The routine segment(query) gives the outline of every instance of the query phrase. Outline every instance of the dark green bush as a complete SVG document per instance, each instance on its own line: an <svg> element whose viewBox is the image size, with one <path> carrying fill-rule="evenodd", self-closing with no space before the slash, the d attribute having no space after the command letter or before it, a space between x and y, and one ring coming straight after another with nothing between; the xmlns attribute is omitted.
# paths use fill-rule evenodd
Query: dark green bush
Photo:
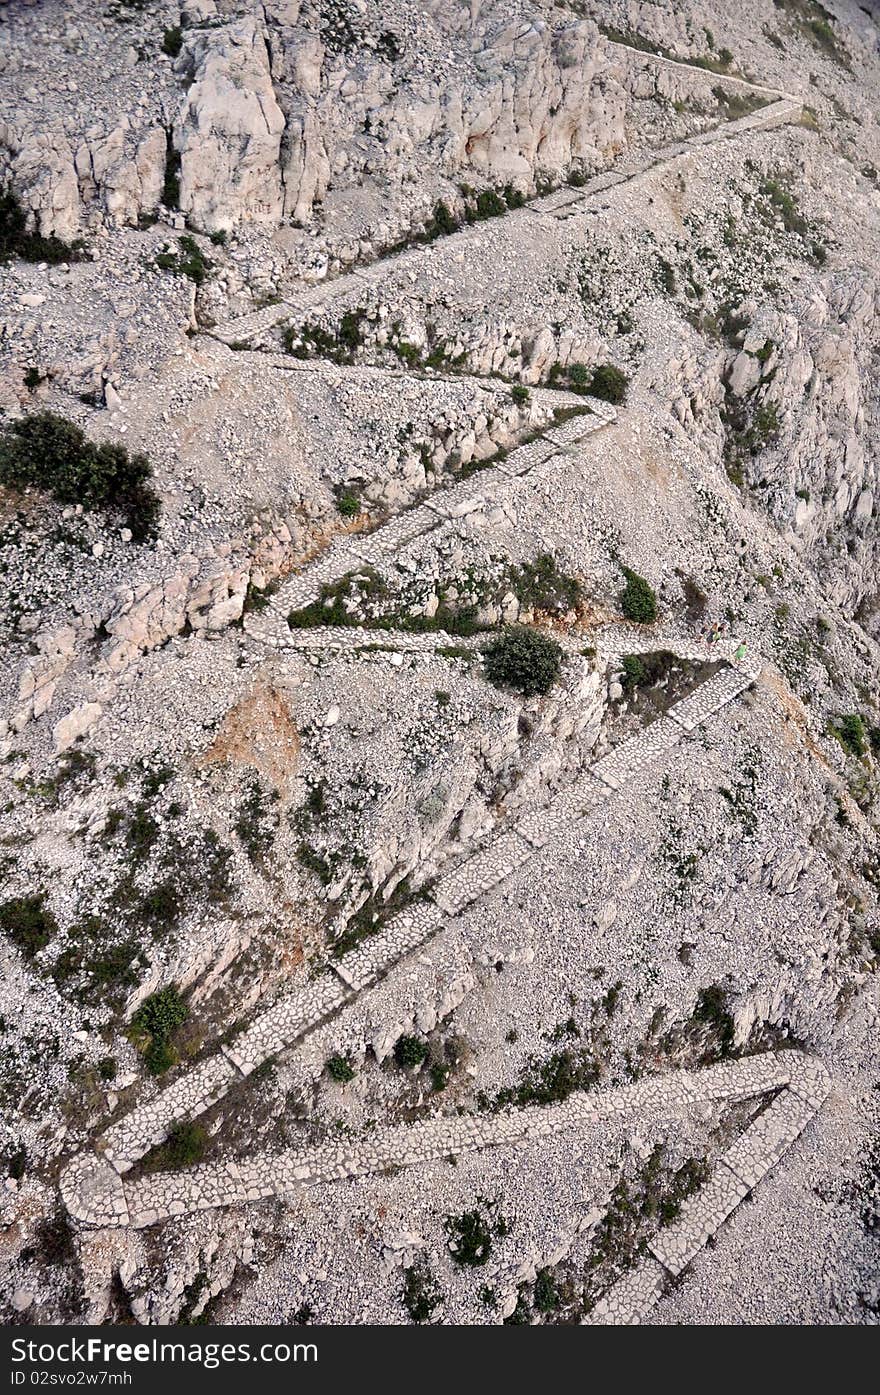
<svg viewBox="0 0 880 1395"><path fill-rule="evenodd" d="M8 188L0 192L0 263L17 256L27 261L55 264L62 262L79 260L82 256L82 243L67 244L53 235L47 237L28 231L26 214L20 206L12 189Z"/></svg>
<svg viewBox="0 0 880 1395"><path fill-rule="evenodd" d="M326 1068L331 1078L338 1083L345 1084L354 1079L355 1072L347 1057L340 1055L335 1055L327 1059Z"/></svg>
<svg viewBox="0 0 880 1395"><path fill-rule="evenodd" d="M489 1216L484 1215L479 1206L458 1216L447 1216L443 1223L448 1236L448 1248L453 1259L459 1265L478 1268L487 1262L491 1254L493 1238L508 1235L510 1228L508 1222L498 1212L496 1203L488 1203L479 1197L480 1204L488 1206Z"/></svg>
<svg viewBox="0 0 880 1395"><path fill-rule="evenodd" d="M629 377L624 371L612 364L598 365L593 371L589 389L592 395L615 405L619 405L625 402L629 381Z"/></svg>
<svg viewBox="0 0 880 1395"><path fill-rule="evenodd" d="M141 540L155 535L160 508L159 501L150 484L152 469L146 457L139 454L131 456L123 447L108 443L96 444L90 441L79 427L53 412L43 411L7 423L0 434L0 484L20 488L29 486L45 490L62 504L81 504L85 509L116 512L124 517L134 536Z"/></svg>
<svg viewBox="0 0 880 1395"><path fill-rule="evenodd" d="M497 686L509 686L527 697L548 692L558 677L561 665L562 651L558 643L546 635L523 626L510 626L484 652L486 672L490 681Z"/></svg>
<svg viewBox="0 0 880 1395"><path fill-rule="evenodd" d="M45 898L42 894L13 898L0 905L0 927L27 958L32 958L47 944L59 928L53 914L45 908Z"/></svg>
<svg viewBox="0 0 880 1395"><path fill-rule="evenodd" d="M173 1064L176 1058L170 1043L171 1034L188 1018L188 1007L173 983L150 995L133 1016L131 1025L135 1036L144 1041L143 1051L145 1063L151 1074L161 1074Z"/></svg>
<svg viewBox="0 0 880 1395"><path fill-rule="evenodd" d="M458 230L459 224L447 205L444 201L438 201L434 209L432 218L426 228L426 235L431 239L451 234Z"/></svg>
<svg viewBox="0 0 880 1395"><path fill-rule="evenodd" d="M172 134L169 128L166 132L166 154L161 201L166 209L175 210L179 207L180 187L181 154L173 148Z"/></svg>
<svg viewBox="0 0 880 1395"><path fill-rule="evenodd" d="M639 687L646 681L647 671L638 655L625 655L622 659L622 665L623 675L622 684L625 689L631 689Z"/></svg>
<svg viewBox="0 0 880 1395"><path fill-rule="evenodd" d="M187 234L178 238L179 252L165 251L156 254L155 264L158 268L171 271L174 275L182 275L193 281L197 285L203 285L214 265L191 235Z"/></svg>
<svg viewBox="0 0 880 1395"><path fill-rule="evenodd" d="M162 50L167 55L175 58L180 54L183 42L183 33L180 25L167 28L164 32L162 43Z"/></svg>
<svg viewBox="0 0 880 1395"><path fill-rule="evenodd" d="M505 1087L492 1098L482 1094L480 1098L481 1107L494 1110L514 1105L521 1107L532 1104L544 1105L564 1102L573 1092L587 1089L594 1086L599 1077L599 1071L592 1053L588 1048L566 1048L552 1054L543 1060L531 1055L522 1069L518 1085Z"/></svg>
<svg viewBox="0 0 880 1395"><path fill-rule="evenodd" d="M148 1033L155 1039L166 1038L185 1021L188 1015L188 1009L176 986L172 984L149 995L135 1014L131 1024L138 1030Z"/></svg>
<svg viewBox="0 0 880 1395"><path fill-rule="evenodd" d="M726 1057L732 1052L735 1040L735 1027L734 1020L729 1010L727 995L722 987L716 984L700 990L693 1014L694 1021L711 1028L717 1036L720 1054Z"/></svg>
<svg viewBox="0 0 880 1395"><path fill-rule="evenodd" d="M256 866L261 866L273 846L279 819L275 806L279 797L276 790L265 791L258 777L254 775L250 779L243 798L239 806L235 825L235 829L244 846L250 860Z"/></svg>
<svg viewBox="0 0 880 1395"><path fill-rule="evenodd" d="M859 759L863 758L867 751L867 736L864 722L860 714L845 714L833 729L834 734L847 753Z"/></svg>
<svg viewBox="0 0 880 1395"><path fill-rule="evenodd" d="M72 987L77 998L88 1003L105 1003L117 1010L121 1008L126 995L140 980L146 961L137 939L133 936L120 941L115 941L116 926L105 922L100 916L90 915L67 931L68 944L50 971L59 988L64 989L74 980Z"/></svg>
<svg viewBox="0 0 880 1395"><path fill-rule="evenodd" d="M509 576L510 587L523 607L531 607L539 611L560 614L577 608L582 599L582 586L576 578L561 571L554 557L548 553L537 557L534 562L525 562L510 569Z"/></svg>
<svg viewBox="0 0 880 1395"><path fill-rule="evenodd" d="M561 1302L561 1296L551 1269L546 1267L538 1271L535 1281L533 1298L536 1311L546 1313L557 1310Z"/></svg>
<svg viewBox="0 0 880 1395"><path fill-rule="evenodd" d="M656 594L646 579L627 567L622 567L626 585L620 597L621 610L625 618L633 623L650 624L656 620L658 612Z"/></svg>
<svg viewBox="0 0 880 1395"><path fill-rule="evenodd" d="M403 1069L415 1069L421 1066L427 1058L429 1053L428 1045L419 1038L411 1035L404 1035L398 1039L394 1049L395 1062Z"/></svg>
<svg viewBox="0 0 880 1395"><path fill-rule="evenodd" d="M358 489L350 485L346 486L340 485L335 489L336 507L338 512L342 517L351 518L358 516L361 511L361 501Z"/></svg>
<svg viewBox="0 0 880 1395"><path fill-rule="evenodd" d="M413 1323L421 1324L428 1321L443 1299L443 1293L437 1286L425 1257L421 1256L405 1271L403 1299L404 1305Z"/></svg>
<svg viewBox="0 0 880 1395"><path fill-rule="evenodd" d="M155 1076L161 1075L176 1063L177 1056L170 1044L166 1041L151 1041L146 1047L143 1054L145 1064L149 1073Z"/></svg>
<svg viewBox="0 0 880 1395"><path fill-rule="evenodd" d="M586 391L589 387L591 379L590 371L585 364L578 362L574 362L569 365L566 374L569 385L575 390Z"/></svg>

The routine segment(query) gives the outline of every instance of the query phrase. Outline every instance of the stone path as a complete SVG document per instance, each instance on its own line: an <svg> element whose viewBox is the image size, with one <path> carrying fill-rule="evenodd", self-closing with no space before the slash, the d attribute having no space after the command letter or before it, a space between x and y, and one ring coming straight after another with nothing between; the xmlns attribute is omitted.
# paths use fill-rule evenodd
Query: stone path
<svg viewBox="0 0 880 1395"><path fill-rule="evenodd" d="M296 640L287 632L286 619L291 610L306 606L319 598L322 588L367 565L381 566L418 538L440 529L449 520L466 516L535 477L541 478L570 463L570 452L584 444L595 433L617 421L617 411L607 403L586 396L579 401L585 410L560 424L547 427L539 438L512 450L504 461L477 471L460 482L435 492L421 504L388 520L369 533L344 534L334 539L315 561L288 577L272 596L265 612L244 617L245 630L255 638L274 647L315 648L301 632ZM419 637L411 636L406 648L433 647L444 641L435 638L432 645L422 646L415 642ZM446 635L445 642L456 644L460 641ZM358 647L355 640L342 647ZM330 643L341 643L335 636Z"/></svg>
<svg viewBox="0 0 880 1395"><path fill-rule="evenodd" d="M618 185L635 180L678 159L696 149L741 136L755 130L767 130L799 119L804 109L800 100L788 94L724 74L711 74L715 83L770 98L769 104L748 115L641 156L626 167L602 172L578 188L567 185L504 215L506 220L526 222L531 217L567 218L580 212L598 195ZM332 299L342 298L366 285L375 286L387 278L390 270L416 269L431 252L431 244L417 244L411 248L367 266L354 268L333 280L309 287L290 297L243 315L205 332L229 346L246 347L265 336L283 320L295 320L326 308ZM610 46L647 64L700 73L694 65L635 50L615 42ZM465 227L443 239L443 244L477 244L483 237L482 227Z"/></svg>
<svg viewBox="0 0 880 1395"><path fill-rule="evenodd" d="M782 1089L717 1162L706 1184L684 1204L676 1222L662 1229L648 1242L649 1256L615 1283L584 1320L589 1325L637 1325L659 1299L668 1279L678 1277L743 1200L773 1168L816 1115L830 1091L830 1079L821 1061L794 1050L774 1054L785 1077ZM771 1059L757 1056L750 1061Z"/></svg>
<svg viewBox="0 0 880 1395"><path fill-rule="evenodd" d="M326 965L322 975L278 1000L217 1052L105 1129L95 1153L76 1156L60 1178L60 1194L72 1217L85 1225L145 1227L188 1212L288 1194L297 1187L545 1137L626 1109L655 1106L676 1110L702 1100L734 1100L776 1091L773 1101L719 1161L708 1182L649 1245L650 1255L606 1293L587 1322L636 1323L659 1297L668 1276L676 1276L807 1126L828 1092L828 1078L821 1063L794 1051L772 1053L691 1073L679 1072L599 1094L578 1094L557 1106L526 1108L497 1115L434 1117L413 1125L380 1129L353 1145L336 1144L205 1165L177 1174L151 1174L125 1185L124 1176L148 1150L165 1139L172 1122L196 1117L226 1094L235 1082L327 1020L437 932L444 923L505 880L554 835L650 768L684 737L744 691L758 677L756 668L744 667L720 671L657 721L613 750L562 790L442 876L423 901L413 903L353 951ZM322 587L361 565L386 561L414 539L480 507L493 493L564 464L568 451L617 418L612 408L590 400L593 415L575 417L463 482L445 489L370 533L338 538L317 561L286 581L272 599L270 615L246 619L251 636L278 647L347 647L386 642L403 651L463 643L457 638L326 628L291 635L285 614L318 598ZM580 189L561 189L509 217L572 216L595 194L718 139L792 120L802 107L783 95L759 112L646 157L633 169L602 174ZM375 284L387 274L387 261L214 329L214 336L230 344L250 342L290 315L302 315L360 282ZM704 648L640 629L605 627L596 648L607 656L669 648L683 657L709 658ZM425 252L421 247L392 259L396 265ZM468 241L479 233L468 229L453 236ZM718 79L763 92L740 79Z"/></svg>
<svg viewBox="0 0 880 1395"><path fill-rule="evenodd" d="M75 1159L61 1179L61 1195L72 1216L92 1226L144 1228L191 1212L292 1195L301 1187L381 1172L491 1148L526 1144L629 1111L648 1108L675 1114L702 1102L730 1103L774 1093L770 1103L716 1162L708 1181L684 1204L675 1222L659 1230L648 1243L649 1255L613 1285L584 1321L589 1324L634 1324L642 1319L661 1295L668 1279L678 1277L750 1192L767 1175L812 1120L829 1092L830 1082L822 1062L797 1050L766 1053L693 1071L677 1071L604 1092L578 1092L558 1105L525 1107L497 1114L437 1116L412 1124L377 1129L353 1143L331 1142L312 1147L200 1165L178 1174L149 1174L126 1186L108 1161L92 1154Z"/></svg>
<svg viewBox="0 0 880 1395"><path fill-rule="evenodd" d="M122 1175L151 1148L163 1141L174 1121L197 1116L226 1094L233 1084L335 1014L360 990L378 981L394 964L430 939L452 917L499 884L545 845L554 832L586 815L626 783L635 782L689 732L735 698L755 681L757 671L724 669L669 709L669 713L620 745L554 795L545 807L528 811L513 825L439 878L423 901L414 901L356 949L327 964L322 975L280 998L217 1052L108 1127L97 1143L104 1160Z"/></svg>
<svg viewBox="0 0 880 1395"><path fill-rule="evenodd" d="M596 195L665 167L696 149L741 136L755 130L767 130L799 119L804 108L798 99L784 96L748 115L664 148L641 158L629 169L615 169L597 176L579 188L564 187L543 198L530 203L526 207L532 213L562 219L583 211Z"/></svg>

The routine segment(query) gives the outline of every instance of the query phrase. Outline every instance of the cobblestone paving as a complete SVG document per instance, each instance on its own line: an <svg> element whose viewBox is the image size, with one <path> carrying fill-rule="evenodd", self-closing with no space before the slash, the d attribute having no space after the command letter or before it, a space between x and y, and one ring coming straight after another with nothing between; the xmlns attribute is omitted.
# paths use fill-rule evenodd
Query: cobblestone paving
<svg viewBox="0 0 880 1395"><path fill-rule="evenodd" d="M440 1117L377 1131L355 1145L329 1144L314 1149L201 1166L179 1174L150 1174L126 1186L121 1178L145 1152L164 1139L173 1120L195 1117L224 1095L232 1083L330 1017L401 958L423 944L443 923L515 871L560 828L589 812L752 684L758 670L746 667L722 671L555 796L547 808L528 812L516 825L440 879L430 900L401 912L367 942L328 967L323 976L280 999L219 1051L106 1129L96 1152L73 1158L60 1179L60 1194L72 1217L88 1226L146 1226L190 1211L285 1195L295 1187L548 1136L606 1115L650 1105L680 1109L702 1100L747 1098L776 1089L776 1097L718 1163L712 1177L650 1245L651 1254L608 1291L587 1322L637 1323L659 1297L668 1275L678 1275L745 1196L779 1160L820 1108L830 1086L822 1063L797 1052L771 1053L693 1073L680 1072L595 1095L577 1095L557 1107L523 1109L496 1116ZM359 563L382 561L422 534L481 505L487 495L530 473L544 473L563 464L569 449L617 418L610 406L590 402L594 415L573 417L484 471L366 534L336 540L313 565L288 580L273 603L276 619L316 598L322 586L338 580ZM785 96L753 115L653 155L634 170L603 174L579 191L560 190L520 213L570 217L590 196L700 145L794 119L802 107ZM212 331L227 343L246 342L267 334L280 320L309 312L359 283L376 283L388 273L386 264L355 272ZM706 659L707 651L677 637L620 627L602 630L596 645L606 655L668 648L684 657ZM247 626L254 637L279 644L280 629L267 617L263 632L256 617ZM318 643L348 646L351 634L324 630ZM426 256L422 248L393 259L397 263ZM479 233L462 232L458 240L470 240Z"/></svg>
<svg viewBox="0 0 880 1395"><path fill-rule="evenodd" d="M550 840L555 832L586 816L623 785L647 772L687 732L736 696L753 680L748 674L725 669L661 718L608 754L552 797L547 806L526 812L516 823L441 877L425 901L407 907L360 947L330 963L324 974L289 993L257 1017L214 1056L201 1063L108 1127L99 1143L104 1156L122 1174L150 1149L163 1141L172 1123L182 1118L194 1118L225 1095L233 1083L313 1030L351 1001L353 995L386 974L394 964L429 940L445 923L513 873Z"/></svg>
<svg viewBox="0 0 880 1395"><path fill-rule="evenodd" d="M628 1111L649 1107L675 1113L701 1102L751 1099L775 1091L775 1097L717 1162L709 1179L682 1207L676 1221L658 1231L648 1244L649 1254L613 1285L584 1320L587 1325L639 1324L660 1297L669 1278L677 1278L806 1128L826 1096L830 1082L821 1062L793 1049L727 1062L697 1071L678 1071L605 1092L577 1093L560 1105L523 1107L496 1115L435 1116L415 1123L379 1129L353 1142L335 1141L307 1148L201 1165L180 1173L151 1174L125 1185L106 1159L86 1154L74 1159L61 1179L61 1195L73 1218L91 1226L144 1228L195 1211L288 1196L304 1185L324 1184L494 1147L509 1147L536 1141Z"/></svg>
<svg viewBox="0 0 880 1395"><path fill-rule="evenodd" d="M285 580L270 601L269 616L260 616L265 634L272 614L285 620L289 613L318 599L323 585L332 584L365 563L379 565L393 557L410 542L453 519L463 517L510 490L527 477L544 474L569 462L567 451L617 420L617 412L606 403L584 398L581 402L590 412L577 414L539 439L511 451L504 462L480 470L460 482L435 492L422 504L379 525L372 533L351 534L336 538L318 559ZM259 624L249 632L262 638Z"/></svg>

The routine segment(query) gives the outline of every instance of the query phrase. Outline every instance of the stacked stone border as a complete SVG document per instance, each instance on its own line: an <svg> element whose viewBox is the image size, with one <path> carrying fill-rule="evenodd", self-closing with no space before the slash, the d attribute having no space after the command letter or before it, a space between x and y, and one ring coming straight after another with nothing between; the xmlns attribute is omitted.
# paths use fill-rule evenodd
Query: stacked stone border
<svg viewBox="0 0 880 1395"><path fill-rule="evenodd" d="M272 597L266 612L245 617L244 630L255 639L276 647L321 648L323 629L308 632L313 636L294 640L285 621L289 612L318 600L323 586L334 584L353 571L369 566L380 566L394 559L406 546L475 511L491 499L570 464L572 451L581 448L595 433L618 421L617 411L607 403L586 396L577 400L582 411L558 425L549 424L536 439L511 450L505 461L489 465L457 483L436 491L421 503L390 518L368 533L345 534L334 539L318 559L285 580ZM412 636L406 648L420 648ZM444 642L457 645L458 641L447 635ZM435 635L431 648L444 641ZM347 633L352 637L358 633L353 629Z"/></svg>
<svg viewBox="0 0 880 1395"><path fill-rule="evenodd" d="M225 1095L232 1085L346 1007L360 991L378 982L398 961L422 946L446 924L523 865L556 834L588 814L625 785L637 781L680 740L751 686L757 676L756 670L723 668L660 718L603 756L555 794L545 807L531 809L485 845L442 875L423 899L409 905L355 949L327 963L325 973L280 998L216 1053L191 1069L149 1100L109 1126L98 1141L99 1151L120 1175L126 1173L145 1153L164 1140L173 1122L199 1115Z"/></svg>
<svg viewBox="0 0 880 1395"><path fill-rule="evenodd" d="M126 1184L123 1179L140 1157L164 1140L173 1122L201 1114L263 1063L326 1021L483 895L498 886L554 835L640 776L691 732L752 685L760 670L725 668L657 720L603 757L554 796L546 807L532 810L440 878L427 899L397 914L363 945L332 963L318 980L284 996L217 1052L106 1129L94 1153L75 1156L61 1176L60 1194L72 1218L87 1226L142 1228L195 1211L290 1195L300 1187L547 1137L636 1107L681 1110L700 1101L747 1099L773 1092L772 1101L718 1161L708 1182L686 1203L676 1221L649 1242L649 1255L613 1285L584 1321L588 1323L636 1323L793 1143L818 1111L830 1088L823 1063L795 1050L761 1055L692 1072L676 1072L606 1092L575 1095L561 1105L525 1108L492 1116L435 1117L412 1125L383 1128L347 1147L335 1144L208 1164L177 1174L151 1174ZM413 540L480 507L488 493L565 464L571 448L617 419L612 407L587 399L592 416L574 417L472 478L444 490L372 532L336 540L314 565L288 579L273 599L269 620L247 619L250 637L280 648L354 647L375 643L402 650L433 648L453 638L322 629L293 637L283 620L289 610L309 603L354 567L386 561ZM701 146L798 119L803 109L797 98L720 74L722 81L775 98L760 111L642 157L632 169L602 173L579 189L565 187L506 216L566 218L579 213L597 193L636 178ZM374 284L388 275L388 265L405 266L426 254L417 248L212 329L212 336L228 344L247 344L287 318L302 316L363 283ZM706 658L705 651L673 638L608 626L599 647L607 655L669 648L683 657ZM640 53L641 61L689 69L691 65ZM452 234L455 242L474 241L480 229Z"/></svg>
<svg viewBox="0 0 880 1395"><path fill-rule="evenodd" d="M587 1325L637 1324L660 1298L670 1277L677 1279L739 1205L781 1159L822 1107L831 1085L822 1061L794 1049L758 1055L693 1071L677 1071L604 1092L575 1094L561 1105L529 1106L495 1115L436 1117L413 1124L381 1128L352 1144L332 1143L197 1166L184 1173L152 1174L126 1185L108 1161L85 1154L74 1160L61 1179L61 1195L72 1216L90 1226L142 1228L198 1211L295 1195L301 1187L368 1175L490 1148L527 1144L639 1108L676 1113L705 1102L731 1103L771 1094L771 1101L717 1161L707 1182L685 1203L675 1222L657 1232L648 1243L648 1255L614 1284L586 1317Z"/></svg>

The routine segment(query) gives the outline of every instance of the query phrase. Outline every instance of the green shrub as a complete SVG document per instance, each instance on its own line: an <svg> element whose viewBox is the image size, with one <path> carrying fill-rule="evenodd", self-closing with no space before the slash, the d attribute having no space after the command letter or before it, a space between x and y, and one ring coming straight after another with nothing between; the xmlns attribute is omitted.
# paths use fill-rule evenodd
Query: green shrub
<svg viewBox="0 0 880 1395"><path fill-rule="evenodd" d="M864 722L860 714L845 714L832 729L840 744L848 754L859 759L863 758L867 751L867 738Z"/></svg>
<svg viewBox="0 0 880 1395"><path fill-rule="evenodd" d="M21 951L26 958L32 958L47 945L59 927L52 913L45 908L45 897L41 894L13 898L0 905L0 928Z"/></svg>
<svg viewBox="0 0 880 1395"><path fill-rule="evenodd" d="M175 252L168 250L158 253L155 258L155 264L158 268L171 271L175 275L185 276L199 286L203 284L214 266L191 235L187 234L178 238L179 251Z"/></svg>
<svg viewBox="0 0 880 1395"><path fill-rule="evenodd" d="M564 1102L573 1092L593 1087L600 1076L594 1056L588 1048L582 1047L575 1050L568 1048L552 1053L546 1060L530 1055L522 1069L518 1085L505 1087L491 1097L481 1093L479 1101L481 1107L493 1111L513 1105L520 1107L532 1104L546 1105Z"/></svg>
<svg viewBox="0 0 880 1395"><path fill-rule="evenodd" d="M187 1019L188 1009L176 986L172 984L149 995L132 1018L132 1025L138 1030L149 1034L155 1039L167 1039L173 1031Z"/></svg>
<svg viewBox="0 0 880 1395"><path fill-rule="evenodd" d="M28 231L27 218L11 188L0 191L0 264L16 256L28 261L55 264L62 262L80 260L82 256L82 242L77 242L69 245L54 236L43 236L38 233Z"/></svg>
<svg viewBox="0 0 880 1395"><path fill-rule="evenodd" d="M504 199L495 190L482 190L477 197L475 205L467 205L466 216L469 221L480 221L502 215L507 211L507 205Z"/></svg>
<svg viewBox="0 0 880 1395"><path fill-rule="evenodd" d="M338 512L342 517L351 518L358 516L362 506L360 496L356 487L339 485L335 490L336 506Z"/></svg>
<svg viewBox="0 0 880 1395"><path fill-rule="evenodd" d="M178 878L173 874L146 890L137 902L135 913L137 918L152 930L158 936L177 924L185 907Z"/></svg>
<svg viewBox="0 0 880 1395"><path fill-rule="evenodd" d="M145 1063L151 1074L161 1074L173 1064L176 1058L170 1043L171 1034L187 1020L188 1008L175 985L171 984L150 995L133 1016L131 1025L134 1035L146 1041L143 1050Z"/></svg>
<svg viewBox="0 0 880 1395"><path fill-rule="evenodd" d="M623 687L628 690L639 687L646 681L647 673L644 665L638 655L625 655L622 659L623 678L622 683Z"/></svg>
<svg viewBox="0 0 880 1395"><path fill-rule="evenodd" d="M558 678L561 666L562 651L558 643L548 636L523 626L510 626L483 652L487 677L495 686L509 686L527 697L547 693Z"/></svg>
<svg viewBox="0 0 880 1395"><path fill-rule="evenodd" d="M561 571L554 557L549 554L542 554L532 562L525 562L510 568L508 575L509 586L523 607L531 607L538 611L560 614L577 608L582 598L582 585L576 578Z"/></svg>
<svg viewBox="0 0 880 1395"><path fill-rule="evenodd" d="M412 1321L417 1324L426 1323L443 1300L443 1293L437 1286L425 1257L421 1255L410 1267L405 1270L403 1298L404 1305Z"/></svg>
<svg viewBox="0 0 880 1395"><path fill-rule="evenodd" d="M433 236L449 235L455 232L460 225L444 201L438 201L434 208L432 224L430 226L430 230Z"/></svg>
<svg viewBox="0 0 880 1395"><path fill-rule="evenodd" d="M118 1068L116 1059L111 1056L107 1056L100 1059L97 1066L99 1077L106 1082L112 1080L116 1077Z"/></svg>
<svg viewBox="0 0 880 1395"><path fill-rule="evenodd" d="M165 1041L150 1041L143 1053L144 1062L149 1073L155 1076L161 1075L173 1066L176 1062L177 1058L176 1054L169 1043Z"/></svg>
<svg viewBox="0 0 880 1395"><path fill-rule="evenodd" d="M604 364L596 367L593 371L590 383L589 390L592 395L608 402L613 405L619 405L625 403L629 381L629 377L624 371L612 364Z"/></svg>
<svg viewBox="0 0 880 1395"><path fill-rule="evenodd" d="M114 942L115 928L98 916L90 915L67 931L68 944L50 971L55 982L61 990L74 980L76 997L88 1003L106 1003L115 1009L121 1008L124 997L140 980L146 961L137 939L133 937Z"/></svg>
<svg viewBox="0 0 880 1395"><path fill-rule="evenodd" d="M167 1163L171 1168L191 1166L202 1160L208 1141L207 1130L198 1122L181 1120L172 1124L162 1150Z"/></svg>
<svg viewBox="0 0 880 1395"><path fill-rule="evenodd" d="M174 149L172 142L172 134L169 128L166 132L166 154L161 201L164 207L170 210L175 210L179 207L180 186L181 154Z"/></svg>
<svg viewBox="0 0 880 1395"><path fill-rule="evenodd" d="M340 1055L333 1055L326 1062L326 1068L331 1078L338 1083L345 1084L354 1079L356 1073L347 1057Z"/></svg>
<svg viewBox="0 0 880 1395"><path fill-rule="evenodd" d="M175 58L180 54L183 42L183 32L179 25L165 29L162 42L162 51L170 57Z"/></svg>
<svg viewBox="0 0 880 1395"><path fill-rule="evenodd" d="M419 1038L411 1035L405 1035L399 1038L394 1048L394 1057L397 1065L404 1069L411 1070L420 1067L428 1057L429 1051L428 1045Z"/></svg>
<svg viewBox="0 0 880 1395"><path fill-rule="evenodd" d="M135 537L141 541L156 534L160 504L150 484L152 469L146 457L139 454L131 456L123 447L109 443L96 444L89 441L79 427L53 412L44 411L7 423L0 434L0 484L19 488L30 486L47 491L62 504L82 504L84 509L116 512L123 516Z"/></svg>
<svg viewBox="0 0 880 1395"><path fill-rule="evenodd" d="M621 567L626 583L620 597L621 610L625 618L633 623L650 624L656 620L658 611L656 594L647 580L628 567Z"/></svg>
<svg viewBox="0 0 880 1395"><path fill-rule="evenodd" d="M535 1281L533 1298L536 1311L546 1313L557 1310L561 1302L561 1296L552 1271L550 1268L545 1267L538 1271Z"/></svg>
<svg viewBox="0 0 880 1395"><path fill-rule="evenodd" d="M448 1236L448 1248L453 1259L459 1265L470 1267L479 1267L486 1263L491 1255L493 1238L508 1235L510 1228L508 1222L499 1214L495 1203L481 1203L488 1206L490 1214L485 1216L479 1206L458 1216L447 1216L444 1220L444 1227Z"/></svg>
<svg viewBox="0 0 880 1395"><path fill-rule="evenodd" d="M511 395L512 399L516 405L521 406L527 405L530 400L529 388L522 384L514 384L511 389Z"/></svg>

